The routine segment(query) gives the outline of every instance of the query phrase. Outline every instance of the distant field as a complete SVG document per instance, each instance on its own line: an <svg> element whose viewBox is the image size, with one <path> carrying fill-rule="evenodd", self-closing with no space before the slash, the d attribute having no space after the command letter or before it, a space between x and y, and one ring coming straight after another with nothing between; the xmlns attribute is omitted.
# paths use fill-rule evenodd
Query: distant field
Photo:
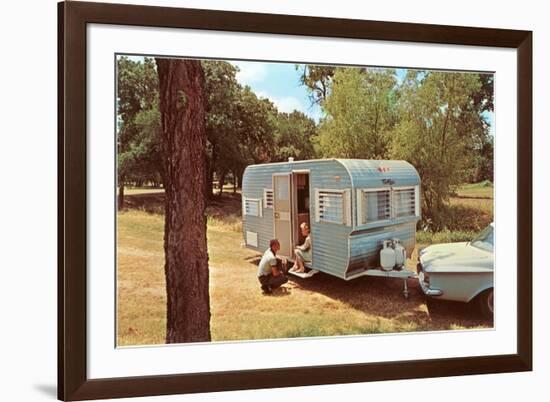
<svg viewBox="0 0 550 402"><path fill-rule="evenodd" d="M494 188L492 183L487 181L477 183L461 185L456 191L456 192L459 197L476 198L474 197L489 199L493 199Z"/></svg>
<svg viewBox="0 0 550 402"><path fill-rule="evenodd" d="M256 275L258 254L242 247L240 196L231 194L227 194L208 208L208 238L210 271L211 321L213 341L301 337L478 328L492 327L492 323L480 319L464 304L447 304L440 312L428 313L424 297L415 280L409 280L411 296L406 302L401 295L402 281L379 278L361 278L348 282L321 273L313 278L306 280L291 278L284 291L276 292L272 298L261 295ZM128 189L126 200L127 209L118 214L118 278L117 342L120 346L164 343L165 329L165 306L166 300L164 278L162 191L152 190ZM482 218L492 220L492 199L453 198L452 202L468 210L477 209ZM465 188L457 191L458 197L466 197L469 191L479 191ZM409 261L411 268L415 262Z"/></svg>

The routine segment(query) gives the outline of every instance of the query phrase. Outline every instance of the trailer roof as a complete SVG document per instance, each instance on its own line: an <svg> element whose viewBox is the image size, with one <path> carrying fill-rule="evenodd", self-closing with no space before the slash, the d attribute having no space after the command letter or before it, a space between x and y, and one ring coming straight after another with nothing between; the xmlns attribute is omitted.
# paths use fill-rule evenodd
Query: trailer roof
<svg viewBox="0 0 550 402"><path fill-rule="evenodd" d="M378 160L356 159L334 158L321 158L319 159L298 160L290 161L274 162L249 165L249 167L260 166L280 165L289 164L297 164L317 162L323 162L334 161L342 163L344 166L361 165L365 167L369 166L373 166L377 167L383 165L399 165L406 164L412 167L408 162L401 160Z"/></svg>
<svg viewBox="0 0 550 402"><path fill-rule="evenodd" d="M347 172L351 181L352 187L370 187L390 185L403 186L416 185L420 183L420 178L415 168L408 162L401 160L377 160L355 159L326 158L328 159L299 160L299 161L267 163L247 166L248 168L283 167L300 167L317 163L324 164L336 163L342 166Z"/></svg>

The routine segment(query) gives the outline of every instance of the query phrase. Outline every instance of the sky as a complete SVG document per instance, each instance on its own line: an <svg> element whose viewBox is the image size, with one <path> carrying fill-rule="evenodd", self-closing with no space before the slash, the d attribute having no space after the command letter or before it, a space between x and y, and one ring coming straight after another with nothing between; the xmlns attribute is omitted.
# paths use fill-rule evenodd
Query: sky
<svg viewBox="0 0 550 402"><path fill-rule="evenodd" d="M290 112L297 110L302 112L318 122L322 115L321 108L316 104L312 104L307 88L300 84L300 71L296 70L295 64L287 63L278 63L250 62L241 61L230 63L240 68L236 78L240 84L250 86L252 90L258 97L267 98L272 101L280 112Z"/></svg>
<svg viewBox="0 0 550 402"><path fill-rule="evenodd" d="M239 71L236 77L238 82L243 85L248 85L257 96L262 98L266 98L272 101L280 112L290 112L297 110L302 112L314 120L318 123L323 114L322 110L318 104L312 104L307 88L300 84L300 71L296 69L296 65L292 63L278 63L243 61L228 61L232 64L238 67ZM494 135L494 112L485 112L483 116L490 125L490 133ZM399 85L403 81L407 73L407 69L396 69L396 76ZM143 56L130 56L131 60L143 62Z"/></svg>

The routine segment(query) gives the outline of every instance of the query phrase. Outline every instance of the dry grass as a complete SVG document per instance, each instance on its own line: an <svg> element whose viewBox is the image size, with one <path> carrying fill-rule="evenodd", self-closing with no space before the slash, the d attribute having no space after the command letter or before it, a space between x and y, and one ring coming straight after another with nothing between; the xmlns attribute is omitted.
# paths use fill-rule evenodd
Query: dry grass
<svg viewBox="0 0 550 402"><path fill-rule="evenodd" d="M208 241L210 262L211 328L213 341L300 337L460 329L492 327L492 323L479 319L468 305L449 303L431 314L427 310L425 298L415 279L408 280L411 297L405 301L401 295L402 281L363 277L349 282L322 273L305 280L292 277L286 285L271 296L262 296L256 276L259 254L241 247L242 240L240 214L240 199L238 195L228 195L208 207ZM120 346L164 343L165 325L165 304L163 240L162 194L141 194L127 196L127 207L131 208L118 214L118 342Z"/></svg>

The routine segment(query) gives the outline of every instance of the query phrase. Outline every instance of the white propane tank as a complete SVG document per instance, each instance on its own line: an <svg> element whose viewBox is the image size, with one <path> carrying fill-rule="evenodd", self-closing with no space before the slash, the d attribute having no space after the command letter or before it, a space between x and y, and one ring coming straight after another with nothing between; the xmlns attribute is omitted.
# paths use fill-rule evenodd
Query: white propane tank
<svg viewBox="0 0 550 402"><path fill-rule="evenodd" d="M401 244L399 239L393 239L393 246L395 253L396 264L397 268L402 268L404 265L406 261L406 251L404 247Z"/></svg>
<svg viewBox="0 0 550 402"><path fill-rule="evenodd" d="M382 270L387 271L391 271L394 267L396 263L396 257L395 250L390 247L391 240L383 240L383 248L380 252L380 263Z"/></svg>

